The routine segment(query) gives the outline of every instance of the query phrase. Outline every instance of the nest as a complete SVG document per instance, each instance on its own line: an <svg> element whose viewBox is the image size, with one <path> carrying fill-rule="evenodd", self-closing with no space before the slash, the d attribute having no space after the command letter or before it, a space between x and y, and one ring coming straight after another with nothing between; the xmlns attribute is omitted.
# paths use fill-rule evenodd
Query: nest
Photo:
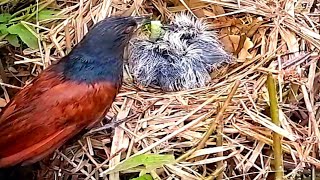
<svg viewBox="0 0 320 180"><path fill-rule="evenodd" d="M207 19L207 28L217 31L217 36L228 52L233 54L237 60L233 65L226 67L219 77L204 87L175 92L164 92L150 87L142 89L136 86L127 64L125 68L125 79L121 91L107 116L109 121L102 121L100 126L92 130L77 141L68 143L47 159L41 162L41 168L38 172L38 177L52 179L103 179L100 174L135 155L148 153L172 154L180 161L164 165L150 173L156 179L199 179L228 178L265 179L274 175L274 157L273 144L280 142L273 139L273 132L281 135L282 153L284 175L289 178L310 176L311 170L320 168L320 162L318 157L319 145L319 76L318 63L320 46L318 25L319 5L314 1L303 2L279 1L274 2L249 0L221 2L209 0L205 2L187 3L183 1L166 2L160 1L91 1L58 1L58 6L61 10L58 19L52 20L50 26L33 26L41 29L40 51L25 48L21 50L7 46L8 52L2 59L1 73L3 94L0 100L2 107L8 102L14 93L13 89L22 87L40 71L69 52L72 47L80 41L91 25L109 15L131 15L152 13L163 20L170 18L173 13L192 10L191 14ZM266 81L268 73L276 79L280 125L273 124L270 117L269 102L275 99L269 97ZM140 169L128 169L106 175L110 180L127 179L138 176ZM209 139L203 138L210 128L214 133L209 132ZM110 121L121 122L118 126L110 125Z"/></svg>
<svg viewBox="0 0 320 180"><path fill-rule="evenodd" d="M196 19L190 14L179 13L174 16L174 20L164 32L158 40L154 41L139 37L132 40L129 57L129 65L130 71L138 84L147 87L151 85L155 87L157 86L166 91L172 91L187 90L189 89L203 87L211 81L210 73L224 64L230 63L232 58L227 52L225 52L221 44L217 39L216 35L211 31L207 31L207 24L201 19Z"/></svg>

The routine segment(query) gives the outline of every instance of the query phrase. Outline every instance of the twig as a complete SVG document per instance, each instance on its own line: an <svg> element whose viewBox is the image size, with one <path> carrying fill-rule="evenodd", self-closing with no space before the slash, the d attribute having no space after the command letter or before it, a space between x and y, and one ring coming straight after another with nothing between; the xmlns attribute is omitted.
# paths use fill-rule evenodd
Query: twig
<svg viewBox="0 0 320 180"><path fill-rule="evenodd" d="M231 91L222 107L217 115L216 120L214 123L212 123L209 129L206 133L203 139L201 140L196 148L198 150L203 148L204 146L205 148L205 144L209 138L211 134L215 131L218 124L222 119L223 117L223 115L231 100L231 99L235 93L238 88L240 84L240 80L237 80L235 83L235 84Z"/></svg>
<svg viewBox="0 0 320 180"><path fill-rule="evenodd" d="M217 135L216 144L218 146L223 146L223 139L222 135L223 131L223 127L224 123L223 124L220 120L218 123L217 131ZM217 164L217 169L219 169L223 170L224 165L223 161L218 161ZM222 180L223 178L223 174L224 173L220 172L217 177L217 180ZM223 157L223 152L218 152L217 155L217 157Z"/></svg>
<svg viewBox="0 0 320 180"><path fill-rule="evenodd" d="M0 85L6 87L16 89L22 89L22 87L15 86L10 84L5 84L7 83L0 82Z"/></svg>
<svg viewBox="0 0 320 180"><path fill-rule="evenodd" d="M216 118L215 122L212 123L209 130L207 131L205 135L199 143L197 147L195 148L193 148L176 159L176 162L180 162L187 158L188 157L197 150L202 149L205 145L206 141L208 140L210 135L214 132L217 126L218 122L222 119L224 111L226 110L227 106L231 100L240 84L240 80L237 80L235 84L227 98L223 106L220 110ZM206 119L210 117L215 111L216 110L211 110L207 115L202 118L202 119Z"/></svg>
<svg viewBox="0 0 320 180"><path fill-rule="evenodd" d="M217 178L218 180L219 177L225 169L226 167L226 165L222 164L222 166L218 167L211 175L204 179L207 180L214 180L212 179Z"/></svg>

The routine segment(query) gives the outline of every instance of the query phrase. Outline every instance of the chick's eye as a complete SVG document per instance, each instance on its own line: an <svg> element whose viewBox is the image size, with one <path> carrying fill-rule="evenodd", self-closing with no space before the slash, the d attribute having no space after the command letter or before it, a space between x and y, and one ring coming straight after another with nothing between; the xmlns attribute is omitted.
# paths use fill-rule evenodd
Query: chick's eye
<svg viewBox="0 0 320 180"><path fill-rule="evenodd" d="M124 31L127 35L128 34L132 32L133 32L133 31L135 28L135 26L131 26L127 27Z"/></svg>

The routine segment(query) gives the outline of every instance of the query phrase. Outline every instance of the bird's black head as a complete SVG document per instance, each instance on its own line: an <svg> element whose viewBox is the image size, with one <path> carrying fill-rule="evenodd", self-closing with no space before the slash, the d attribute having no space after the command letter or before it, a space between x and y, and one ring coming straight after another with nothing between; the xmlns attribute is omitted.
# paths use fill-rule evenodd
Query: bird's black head
<svg viewBox="0 0 320 180"><path fill-rule="evenodd" d="M82 41L78 44L82 51L88 47L90 47L91 53L100 53L101 50L106 51L111 50L111 52L116 53L122 52L132 36L137 27L147 21L147 17L134 17L130 16L128 17L109 17L95 24L89 32L85 36Z"/></svg>
<svg viewBox="0 0 320 180"><path fill-rule="evenodd" d="M128 43L132 35L139 25L145 23L148 17L109 17L97 23L76 46L61 62L60 64L63 66L65 78L68 79L77 81L90 83L100 81L107 81L117 83L121 80L122 74L123 58L124 48Z"/></svg>

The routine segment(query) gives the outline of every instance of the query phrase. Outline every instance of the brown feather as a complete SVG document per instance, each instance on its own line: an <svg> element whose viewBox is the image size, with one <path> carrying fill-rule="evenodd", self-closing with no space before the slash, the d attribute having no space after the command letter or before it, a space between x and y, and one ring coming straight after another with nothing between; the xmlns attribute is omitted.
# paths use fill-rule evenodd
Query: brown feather
<svg viewBox="0 0 320 180"><path fill-rule="evenodd" d="M123 56L124 48L128 42L139 22L145 18L125 17L111 17L98 22L73 49L68 55L60 59L58 63L49 67L40 74L34 81L19 92L3 110L0 120L0 168L9 168L16 165L27 165L35 163L51 153L56 149L62 146L65 142L87 130L98 123L105 115L111 106L120 88L123 70Z"/></svg>
<svg viewBox="0 0 320 180"><path fill-rule="evenodd" d="M41 159L51 153L58 148L69 139L84 129L93 126L102 119L110 107L118 91L119 87L107 82L103 82L94 84L83 84L70 81L64 81L55 73L53 73L48 70L40 75L34 82L19 92L4 110L0 120L0 167L12 166L19 163L28 164L33 163Z"/></svg>

